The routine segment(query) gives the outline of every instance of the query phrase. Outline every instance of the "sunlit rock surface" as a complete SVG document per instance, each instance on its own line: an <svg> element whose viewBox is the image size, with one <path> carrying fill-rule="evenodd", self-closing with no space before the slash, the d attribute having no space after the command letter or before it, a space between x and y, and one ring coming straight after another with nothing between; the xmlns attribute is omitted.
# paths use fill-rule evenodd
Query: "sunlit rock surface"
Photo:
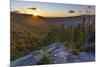
<svg viewBox="0 0 100 67"><path fill-rule="evenodd" d="M74 55L70 53L68 53L70 52L66 50L68 49L64 48L66 47L62 45L64 44L56 43L54 43L46 47L48 49L44 51L43 49L36 51L31 54L28 55L24 57L22 57L16 60L11 62L11 67L20 66L35 65L38 63L41 58L45 55L45 56L48 55L49 55L50 63L50 64L54 64L67 63L71 63L82 62L95 61L95 53L91 52L80 52L79 54L75 55Z"/></svg>

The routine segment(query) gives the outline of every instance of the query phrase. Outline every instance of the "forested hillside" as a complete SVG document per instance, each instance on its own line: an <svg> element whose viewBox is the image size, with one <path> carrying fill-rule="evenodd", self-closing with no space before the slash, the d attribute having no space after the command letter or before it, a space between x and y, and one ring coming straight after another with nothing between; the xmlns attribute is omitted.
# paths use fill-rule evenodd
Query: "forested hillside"
<svg viewBox="0 0 100 67"><path fill-rule="evenodd" d="M88 16L80 16L79 20L81 21L76 24L65 25L63 22L59 23L54 23L50 21L51 19L43 17L30 15L22 14L15 13L11 12L11 60L14 60L18 58L26 55L30 53L40 49L53 43L59 43L59 42L64 44L64 46L66 46L71 53L76 54L82 51L86 51L93 52L95 51L95 20L94 15ZM63 19L66 20L68 19Z"/></svg>

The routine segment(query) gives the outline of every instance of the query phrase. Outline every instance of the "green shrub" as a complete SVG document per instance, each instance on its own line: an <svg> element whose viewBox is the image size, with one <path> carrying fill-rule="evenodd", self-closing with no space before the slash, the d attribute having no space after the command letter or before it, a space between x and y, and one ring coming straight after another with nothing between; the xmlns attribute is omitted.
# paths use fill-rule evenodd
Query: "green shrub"
<svg viewBox="0 0 100 67"><path fill-rule="evenodd" d="M80 49L72 48L70 49L70 53L75 54L75 55L79 53L80 51Z"/></svg>
<svg viewBox="0 0 100 67"><path fill-rule="evenodd" d="M44 64L49 64L50 63L49 56L43 56L37 64L39 65Z"/></svg>
<svg viewBox="0 0 100 67"><path fill-rule="evenodd" d="M43 51L47 51L49 49L47 47L43 47L42 49Z"/></svg>

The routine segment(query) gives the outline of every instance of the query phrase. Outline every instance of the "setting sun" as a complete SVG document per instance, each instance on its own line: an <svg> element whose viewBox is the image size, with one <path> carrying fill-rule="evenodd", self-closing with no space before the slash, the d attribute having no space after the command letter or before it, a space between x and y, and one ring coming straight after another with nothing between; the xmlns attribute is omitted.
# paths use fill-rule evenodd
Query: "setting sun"
<svg viewBox="0 0 100 67"><path fill-rule="evenodd" d="M32 14L35 16L36 16L40 15L37 13Z"/></svg>

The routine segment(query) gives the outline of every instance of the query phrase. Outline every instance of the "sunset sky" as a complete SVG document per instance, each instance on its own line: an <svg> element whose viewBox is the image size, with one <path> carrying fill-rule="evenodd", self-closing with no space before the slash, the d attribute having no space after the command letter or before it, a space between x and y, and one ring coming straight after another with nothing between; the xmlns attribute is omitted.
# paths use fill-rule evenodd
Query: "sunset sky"
<svg viewBox="0 0 100 67"><path fill-rule="evenodd" d="M88 14L95 14L95 6L91 5L92 6L86 5L80 5L66 4L51 3L38 2L26 1L17 1L11 0L11 11L18 11L18 12L27 14L38 15L48 17L61 17L74 16ZM70 11L74 11L75 12L70 12Z"/></svg>

